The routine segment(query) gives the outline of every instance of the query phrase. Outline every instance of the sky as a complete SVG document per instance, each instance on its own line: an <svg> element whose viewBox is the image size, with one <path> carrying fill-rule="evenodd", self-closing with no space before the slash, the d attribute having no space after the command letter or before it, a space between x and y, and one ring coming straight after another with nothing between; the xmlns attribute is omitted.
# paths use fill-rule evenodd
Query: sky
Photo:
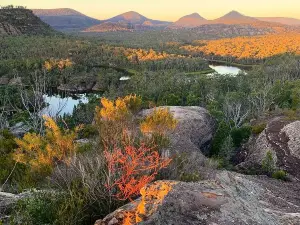
<svg viewBox="0 0 300 225"><path fill-rule="evenodd" d="M92 17L99 19L106 19L125 12L128 11L135 11L151 19L174 21L185 15L197 12L202 16L208 19L214 19L222 16L230 11L235 10L243 14L254 17L265 16L273 16L292 17L300 19L300 0L0 0L0 5L3 6L12 4L26 6L31 9L36 8L41 8L45 9L54 8L71 8Z"/></svg>

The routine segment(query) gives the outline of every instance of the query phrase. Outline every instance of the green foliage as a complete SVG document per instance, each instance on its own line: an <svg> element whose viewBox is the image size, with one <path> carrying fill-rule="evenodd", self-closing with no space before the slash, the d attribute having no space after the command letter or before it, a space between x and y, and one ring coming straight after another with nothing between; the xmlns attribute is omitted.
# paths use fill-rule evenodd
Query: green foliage
<svg viewBox="0 0 300 225"><path fill-rule="evenodd" d="M29 173L29 170L24 166L20 164L16 164L16 163L13 158L13 154L14 150L17 146L16 142L15 141L15 137L7 130L3 130L1 131L0 132L0 166L1 164L0 171L0 186L9 178L8 182L4 188L7 189L11 186L14 186L14 189L21 190L25 188L31 187L35 183ZM12 175L9 177L10 173Z"/></svg>
<svg viewBox="0 0 300 225"><path fill-rule="evenodd" d="M240 128L233 128L231 131L231 135L233 143L235 147L240 147L242 143L243 143L248 140L251 134L251 127L247 126L244 126Z"/></svg>
<svg viewBox="0 0 300 225"><path fill-rule="evenodd" d="M84 138L84 139L88 138L92 138L98 135L98 130L96 126L91 124L89 124L85 125L80 131L79 134L79 138Z"/></svg>
<svg viewBox="0 0 300 225"><path fill-rule="evenodd" d="M11 223L14 224L34 225L38 224L42 225L51 224L55 224L58 218L60 207L62 203L62 196L51 191L47 192L33 192L30 196L23 199L19 200L16 206L13 211L12 215Z"/></svg>
<svg viewBox="0 0 300 225"><path fill-rule="evenodd" d="M272 175L272 177L275 179L286 181L287 181L287 173L285 171L281 170L279 170L275 171Z"/></svg>
<svg viewBox="0 0 300 225"><path fill-rule="evenodd" d="M223 142L220 150L218 155L221 160L222 158L222 166L225 167L230 165L230 161L234 154L234 149L235 151L233 140L231 136L230 135L226 137Z"/></svg>
<svg viewBox="0 0 300 225"><path fill-rule="evenodd" d="M201 175L198 173L182 173L180 176L179 180L185 182L197 182L201 180L202 180Z"/></svg>
<svg viewBox="0 0 300 225"><path fill-rule="evenodd" d="M256 135L261 134L259 133L263 132L266 127L266 124L265 123L262 123L252 126L252 133Z"/></svg>
<svg viewBox="0 0 300 225"><path fill-rule="evenodd" d="M79 144L77 151L79 153L84 153L92 151L94 148L93 144L89 142L87 143Z"/></svg>
<svg viewBox="0 0 300 225"><path fill-rule="evenodd" d="M211 156L218 156L219 154L225 139L227 138L230 133L230 128L228 124L227 125L225 121L221 121L218 125L218 127L215 135L213 139L212 146L210 153Z"/></svg>
<svg viewBox="0 0 300 225"><path fill-rule="evenodd" d="M276 168L275 161L274 161L272 152L269 150L268 150L265 156L265 157L262 162L262 166L263 172L270 176L273 174Z"/></svg>

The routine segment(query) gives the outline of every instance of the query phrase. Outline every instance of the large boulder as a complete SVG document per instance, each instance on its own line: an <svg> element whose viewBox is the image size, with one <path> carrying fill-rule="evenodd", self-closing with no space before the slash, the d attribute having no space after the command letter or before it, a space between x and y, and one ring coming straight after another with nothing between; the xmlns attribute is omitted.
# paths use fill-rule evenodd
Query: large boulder
<svg viewBox="0 0 300 225"><path fill-rule="evenodd" d="M165 106L160 108L167 108L175 116L173 117L179 121L176 128L169 136L170 140L170 144L168 148L163 151L166 156L174 158L175 157L180 157L180 161L184 161L186 163L180 163L181 169L180 169L182 174L199 174L203 177L207 177L206 174L210 174L210 171L203 171L209 169L204 167L208 159L204 156L208 153L215 131L215 121L208 111L202 107L192 106L185 107L181 106L171 106L169 107ZM144 117L153 111L154 109L143 110L141 114ZM174 179L178 179L178 174L170 174L166 177ZM173 171L177 170L176 169L170 169ZM178 167L178 165L174 165L174 167ZM173 160L175 164L176 160Z"/></svg>
<svg viewBox="0 0 300 225"><path fill-rule="evenodd" d="M215 131L215 121L206 109L202 108L203 107L191 106L186 107L180 106L175 106L165 107L158 107L161 108L168 108L170 112L174 115L174 118L178 120L178 124L175 130L170 136L171 145L170 148L172 152L181 153L185 152L190 154L194 152L201 152L207 154ZM142 113L144 116L147 115L153 111L153 108L148 110L144 110Z"/></svg>
<svg viewBox="0 0 300 225"><path fill-rule="evenodd" d="M248 176L230 172L224 171L218 172L213 180L205 180L200 182L194 183L163 181L158 181L145 187L141 192L142 197L134 202L124 206L109 215L102 220L97 221L95 225L141 224L148 225L184 225L188 224L195 225L279 225L300 225L300 215L299 211L300 205L300 183L285 183L265 177Z"/></svg>
<svg viewBox="0 0 300 225"><path fill-rule="evenodd" d="M286 118L282 117L277 117L269 121L264 131L257 137L252 137L249 142L246 146L246 156L244 162L240 163L238 166L239 169L247 170L251 169L256 170L260 168L264 159L265 159L267 152L271 153L273 157L274 163L278 169L282 169L300 180L300 121L289 122Z"/></svg>

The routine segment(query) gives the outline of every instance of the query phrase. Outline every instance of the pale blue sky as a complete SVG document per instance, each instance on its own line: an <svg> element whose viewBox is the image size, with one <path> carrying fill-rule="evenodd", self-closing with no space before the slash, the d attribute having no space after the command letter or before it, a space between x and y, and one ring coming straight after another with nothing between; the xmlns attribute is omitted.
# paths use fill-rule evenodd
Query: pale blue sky
<svg viewBox="0 0 300 225"><path fill-rule="evenodd" d="M178 19L179 17L196 12L208 19L213 19L219 17L232 10L236 10L244 14L251 16L281 16L299 18L300 20L300 0L179 0L100 0L1 0L0 5L4 6L10 4L27 6L27 8L72 8L90 16L100 19L105 19L127 11L136 11L152 19L157 19L173 21Z"/></svg>

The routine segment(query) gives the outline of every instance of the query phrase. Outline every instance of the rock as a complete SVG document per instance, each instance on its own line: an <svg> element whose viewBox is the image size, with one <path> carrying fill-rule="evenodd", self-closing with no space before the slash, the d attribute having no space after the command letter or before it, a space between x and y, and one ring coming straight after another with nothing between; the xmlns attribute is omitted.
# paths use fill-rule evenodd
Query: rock
<svg viewBox="0 0 300 225"><path fill-rule="evenodd" d="M9 85L14 85L18 86L22 85L22 81L21 77L15 77L17 78L13 78L9 81Z"/></svg>
<svg viewBox="0 0 300 225"><path fill-rule="evenodd" d="M58 90L73 93L83 93L92 91L92 90L96 83L95 81L90 81L86 82L81 82L73 84L62 84L57 88Z"/></svg>
<svg viewBox="0 0 300 225"><path fill-rule="evenodd" d="M268 123L266 129L257 137L252 137L249 142L246 146L246 153L247 155L244 162L240 163L237 167L239 169L246 170L250 169L255 168L259 170L265 157L267 152L270 151L273 156L274 162L278 169L282 169L292 175L298 179L300 179L300 170L299 172L300 164L300 121L291 122L287 121L284 117L278 117L273 119Z"/></svg>
<svg viewBox="0 0 300 225"><path fill-rule="evenodd" d="M280 181L265 177L249 176L239 174L233 172L224 171L216 173L215 179L192 183L165 181L158 181L145 187L142 191L142 197L134 202L124 206L109 215L102 220L98 221L97 225L107 225L111 220L116 224L123 224L126 219L130 218L132 224L149 225L184 225L188 224L195 225L211 225L215 224L222 225L295 225L300 224L300 186L299 182L283 183ZM164 187L161 192L156 192L153 198L153 186L157 189L169 184L170 188L167 192Z"/></svg>
<svg viewBox="0 0 300 225"><path fill-rule="evenodd" d="M206 109L200 107L194 106L189 107L175 106L170 106L172 107L167 107L170 111L178 121L178 124L175 130L171 133L170 138L170 145L165 151L164 155L172 156L177 155L182 155L185 162L184 168L182 168L182 171L186 171L191 174L192 173L202 173L204 164L207 159L204 155L208 153L213 136L215 132L215 121ZM145 116L153 111L153 108L148 110L144 110L141 114Z"/></svg>
<svg viewBox="0 0 300 225"><path fill-rule="evenodd" d="M10 79L7 77L0 77L0 85L7 85L8 84Z"/></svg>
<svg viewBox="0 0 300 225"><path fill-rule="evenodd" d="M22 138L28 131L29 133L30 128L22 122L20 122L14 125L15 126L10 127L10 132L15 136L19 138Z"/></svg>
<svg viewBox="0 0 300 225"><path fill-rule="evenodd" d="M215 121L206 109L200 107L194 106L187 107L177 106L170 106L172 107L167 107L174 116L174 118L178 120L178 124L175 130L170 137L171 141L171 145L170 149L178 153L186 152L188 153L197 152L208 153L209 148L215 131ZM148 110L144 110L142 113L144 116L152 112L153 108ZM164 107L158 107L161 108L166 108Z"/></svg>
<svg viewBox="0 0 300 225"><path fill-rule="evenodd" d="M0 192L0 221L5 221L8 217L7 215L10 210L11 210L12 206L16 203L19 198L19 196L14 194L4 192Z"/></svg>
<svg viewBox="0 0 300 225"><path fill-rule="evenodd" d="M92 91L94 91L101 92L106 90L107 88L103 83L97 82L96 83L92 89Z"/></svg>

